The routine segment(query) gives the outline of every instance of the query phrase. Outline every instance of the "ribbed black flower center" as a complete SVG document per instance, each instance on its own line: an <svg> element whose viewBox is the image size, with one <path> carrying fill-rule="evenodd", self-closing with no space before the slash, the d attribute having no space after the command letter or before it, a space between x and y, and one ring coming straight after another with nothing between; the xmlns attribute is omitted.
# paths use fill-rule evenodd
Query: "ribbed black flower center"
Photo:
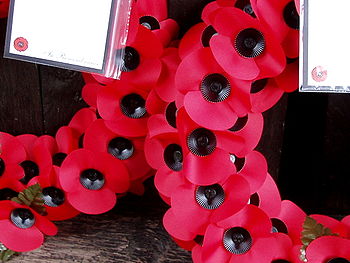
<svg viewBox="0 0 350 263"><path fill-rule="evenodd" d="M195 130L189 135L189 136L187 140L187 145L190 151L194 154L198 156L205 156L209 155L215 150L216 146L216 138L215 134L211 131L207 129L203 128L199 128Z"/></svg>
<svg viewBox="0 0 350 263"><path fill-rule="evenodd" d="M344 258L340 258L340 257L338 258L334 258L328 261L327 263L350 263L350 261Z"/></svg>
<svg viewBox="0 0 350 263"><path fill-rule="evenodd" d="M5 170L5 163L0 157L0 178L2 176Z"/></svg>
<svg viewBox="0 0 350 263"><path fill-rule="evenodd" d="M176 120L177 108L175 102L172 102L167 106L165 114L166 115L166 119L169 125L173 127L174 128L176 128Z"/></svg>
<svg viewBox="0 0 350 263"><path fill-rule="evenodd" d="M35 218L33 214L29 209L21 208L16 208L18 209L14 209L11 213L10 218L13 224L17 226L18 228L25 229L32 227L35 223Z"/></svg>
<svg viewBox="0 0 350 263"><path fill-rule="evenodd" d="M205 186L200 186L197 188L195 197L198 204L202 207L209 210L217 209L219 207L224 203L225 198L225 194L224 190L221 185L217 184L213 184L215 185Z"/></svg>
<svg viewBox="0 0 350 263"><path fill-rule="evenodd" d="M252 245L252 239L250 233L245 229L241 227L235 227L225 231L223 239L223 243L225 248L230 252L238 255L243 254L249 251Z"/></svg>
<svg viewBox="0 0 350 263"><path fill-rule="evenodd" d="M231 87L230 83L226 77L220 74L214 73L216 74L211 74L207 76L203 79L201 83L200 88L202 95L207 101L212 102L221 102L223 101L229 97L231 91Z"/></svg>
<svg viewBox="0 0 350 263"><path fill-rule="evenodd" d="M237 119L237 120L233 126L229 129L229 131L236 132L244 128L247 123L248 119L248 115L245 116Z"/></svg>
<svg viewBox="0 0 350 263"><path fill-rule="evenodd" d="M37 164L32 161L28 160L23 162L19 165L23 168L25 175L20 181L24 184L26 185L31 179L39 175L39 168Z"/></svg>
<svg viewBox="0 0 350 263"><path fill-rule="evenodd" d="M210 41L212 37L216 34L217 34L217 31L211 26L207 26L204 30L201 37L201 40L203 47L209 47L210 45Z"/></svg>
<svg viewBox="0 0 350 263"><path fill-rule="evenodd" d="M258 194L257 193L253 193L255 194L252 194L249 200L249 204L257 206L261 205L260 204L260 198Z"/></svg>
<svg viewBox="0 0 350 263"><path fill-rule="evenodd" d="M121 71L125 72L129 72L134 70L139 66L140 62L140 55L136 49L132 47L128 46L123 49L117 50L116 55L117 60L116 63L120 65L120 67Z"/></svg>
<svg viewBox="0 0 350 263"><path fill-rule="evenodd" d="M57 207L63 204L65 200L65 196L63 191L55 187L45 187L42 192L43 196L44 204L50 207Z"/></svg>
<svg viewBox="0 0 350 263"><path fill-rule="evenodd" d="M259 31L253 28L249 28L242 30L237 36L235 40L235 47L237 51L240 55L244 57L249 58L257 57L262 54L265 49L265 40L263 34Z"/></svg>
<svg viewBox="0 0 350 263"><path fill-rule="evenodd" d="M279 219L275 218L272 218L271 220L272 224L272 228L271 232L274 233L283 233L288 234L288 229L284 222Z"/></svg>
<svg viewBox="0 0 350 263"><path fill-rule="evenodd" d="M55 165L59 167L60 167L67 156L67 154L63 153L59 152L61 153L57 153L52 157L53 165Z"/></svg>
<svg viewBox="0 0 350 263"><path fill-rule="evenodd" d="M122 113L128 117L131 118L137 119L142 117L146 114L145 101L143 97L137 94L133 93L127 95L122 98L120 106L121 108Z"/></svg>
<svg viewBox="0 0 350 263"><path fill-rule="evenodd" d="M250 2L250 0L238 0L235 4L234 6L237 8L241 9L242 10L246 13L252 16L252 17L256 18L256 16Z"/></svg>
<svg viewBox="0 0 350 263"><path fill-rule="evenodd" d="M175 171L179 171L182 170L183 160L183 155L181 146L177 144L170 144L165 148L164 155L164 160L168 167L173 170Z"/></svg>
<svg viewBox="0 0 350 263"><path fill-rule="evenodd" d="M118 137L113 139L109 142L107 151L116 158L121 160L125 160L130 158L133 155L134 151L134 147L131 141L125 138L121 137Z"/></svg>
<svg viewBox="0 0 350 263"><path fill-rule="evenodd" d="M283 15L285 23L291 28L293 29L298 30L300 26L300 21L299 15L296 8L295 3L294 1L290 1L285 7L283 11Z"/></svg>
<svg viewBox="0 0 350 263"><path fill-rule="evenodd" d="M9 188L2 188L4 189L0 189L0 201L7 200L9 200L13 198L13 197L17 197L18 195L19 194L15 191Z"/></svg>
<svg viewBox="0 0 350 263"><path fill-rule="evenodd" d="M251 88L250 93L253 94L257 93L264 89L268 83L268 79L266 78L264 79L262 79L254 81L251 85Z"/></svg>
<svg viewBox="0 0 350 263"><path fill-rule="evenodd" d="M151 30L155 30L160 29L160 25L158 21L155 17L151 16L144 16L139 19L139 21L140 25L144 26L146 28Z"/></svg>
<svg viewBox="0 0 350 263"><path fill-rule="evenodd" d="M93 169L87 169L82 172L80 176L80 181L83 186L87 189L92 190L97 190L101 189L104 185L105 183L105 179L103 174L97 170Z"/></svg>
<svg viewBox="0 0 350 263"><path fill-rule="evenodd" d="M291 262L286 260L280 259L276 260L274 260L270 263L291 263Z"/></svg>

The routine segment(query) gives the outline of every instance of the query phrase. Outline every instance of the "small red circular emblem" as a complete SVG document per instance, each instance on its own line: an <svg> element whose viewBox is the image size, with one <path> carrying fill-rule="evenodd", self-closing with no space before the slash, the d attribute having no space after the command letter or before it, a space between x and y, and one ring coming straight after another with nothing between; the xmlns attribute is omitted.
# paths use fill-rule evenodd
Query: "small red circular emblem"
<svg viewBox="0 0 350 263"><path fill-rule="evenodd" d="M19 37L14 40L14 46L16 50L22 52L26 50L27 50L28 46L28 42L25 38L21 37Z"/></svg>
<svg viewBox="0 0 350 263"><path fill-rule="evenodd" d="M315 67L312 71L312 78L317 82L321 82L326 80L327 78L327 70L325 69L321 66L319 66Z"/></svg>

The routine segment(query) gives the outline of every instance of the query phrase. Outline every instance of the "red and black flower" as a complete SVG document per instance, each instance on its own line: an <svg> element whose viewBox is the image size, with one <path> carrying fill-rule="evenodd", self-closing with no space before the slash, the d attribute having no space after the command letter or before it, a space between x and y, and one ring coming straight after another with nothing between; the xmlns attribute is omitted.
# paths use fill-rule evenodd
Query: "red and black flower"
<svg viewBox="0 0 350 263"><path fill-rule="evenodd" d="M44 240L44 235L56 235L57 231L57 227L47 219L37 213L32 209L26 206L21 205L11 201L0 201L0 242L6 246L7 248L17 252L24 252L33 250L39 248L42 244Z"/></svg>
<svg viewBox="0 0 350 263"><path fill-rule="evenodd" d="M126 81L115 81L113 84L103 87L98 94L97 102L98 112L105 121L105 125L114 132L123 136L132 137L136 137L145 136L147 133L147 122L149 116L146 109L146 102L150 87L143 85L144 89L137 87Z"/></svg>
<svg viewBox="0 0 350 263"><path fill-rule="evenodd" d="M210 42L210 46L217 61L227 73L234 77L239 79L250 80L263 78L274 77L283 72L286 64L286 58L282 47L274 37L271 31L260 22L238 8L225 7L215 12L215 19L213 19L213 26L218 33L211 38Z"/></svg>
<svg viewBox="0 0 350 263"><path fill-rule="evenodd" d="M215 263L220 262L224 263L233 262L247 263L258 262L271 262L276 250L276 241L271 232L272 225L268 216L260 209L251 205L247 205L244 209L228 218L217 223L209 225L205 233L202 252L202 263Z"/></svg>
<svg viewBox="0 0 350 263"><path fill-rule="evenodd" d="M223 130L231 128L235 123L238 117L245 117L251 108L250 97L250 82L241 80L234 79L223 70L217 63L210 49L211 48L204 48L194 52L182 61L176 73L176 86L179 91L185 95L183 104L190 117L198 124L208 129Z"/></svg>
<svg viewBox="0 0 350 263"><path fill-rule="evenodd" d="M98 214L106 212L114 207L117 200L116 193L125 193L129 187L129 176L126 168L121 161L106 153L99 153L84 149L79 149L69 154L62 164L59 173L59 178L62 188L66 194L68 202L76 209L81 212L89 214Z"/></svg>
<svg viewBox="0 0 350 263"><path fill-rule="evenodd" d="M10 200L14 197L17 197L19 192L23 191L24 189L24 187L22 183L17 179L9 177L4 178L0 179L0 201L6 200Z"/></svg>
<svg viewBox="0 0 350 263"><path fill-rule="evenodd" d="M39 176L35 177L30 181L28 185L34 185L38 183L42 189L42 195L44 203L45 208L47 213L45 217L52 221L60 221L69 219L77 216L80 212L71 206L67 200L67 197L60 184L58 176L59 172L59 167L53 167L50 174L47 176Z"/></svg>

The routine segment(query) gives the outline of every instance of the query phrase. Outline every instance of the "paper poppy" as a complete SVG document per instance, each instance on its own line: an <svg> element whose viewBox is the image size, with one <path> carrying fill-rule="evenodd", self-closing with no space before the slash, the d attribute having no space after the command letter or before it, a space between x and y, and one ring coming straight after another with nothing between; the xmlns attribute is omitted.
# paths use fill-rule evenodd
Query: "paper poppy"
<svg viewBox="0 0 350 263"><path fill-rule="evenodd" d="M161 58L162 66L162 70L158 81L154 89L161 99L166 102L171 102L175 100L177 91L175 88L175 75L177 70L180 63L180 59L178 53L178 48L166 48Z"/></svg>
<svg viewBox="0 0 350 263"><path fill-rule="evenodd" d="M251 2L257 16L257 18L267 24L275 37L281 43L285 53L288 58L297 58L299 55L299 34L300 20L298 12L294 0L262 0L252 0Z"/></svg>
<svg viewBox="0 0 350 263"><path fill-rule="evenodd" d="M65 193L60 185L58 175L59 171L59 167L53 167L50 174L47 176L38 176L33 178L27 185L34 185L38 183L42 189L42 195L44 202L44 206L47 213L45 217L52 221L60 221L69 219L77 216L80 212L71 206L68 201Z"/></svg>
<svg viewBox="0 0 350 263"><path fill-rule="evenodd" d="M314 214L309 216L311 217L321 224L325 227L329 228L332 232L333 233L338 235L338 236L346 238L348 230L346 225L344 223L337 220L331 217L324 215Z"/></svg>
<svg viewBox="0 0 350 263"><path fill-rule="evenodd" d="M166 108L169 103L168 103L161 99L154 89L152 89L149 94L146 101L146 108L147 112L151 115L158 114L162 114L165 112Z"/></svg>
<svg viewBox="0 0 350 263"><path fill-rule="evenodd" d="M42 244L44 240L44 235L56 235L57 231L57 228L54 224L44 217L40 215L30 208L11 201L0 201L0 229L1 227L0 236L0 242L6 246L7 248L17 252L24 252L33 250L39 248Z"/></svg>
<svg viewBox="0 0 350 263"><path fill-rule="evenodd" d="M86 131L84 138L84 148L88 149L95 152L102 152L107 153L111 155L117 159L121 160L127 168L129 172L130 178L133 181L143 177L151 171L151 169L148 164L146 160L143 148L144 148L144 138L135 138L125 137L115 133L108 129L105 125L105 120L99 119L94 121Z"/></svg>
<svg viewBox="0 0 350 263"><path fill-rule="evenodd" d="M324 236L318 238L310 243L306 251L306 257L309 263L348 263L350 260L350 240L338 237L330 236Z"/></svg>
<svg viewBox="0 0 350 263"><path fill-rule="evenodd" d="M274 255L276 248L276 241L271 232L271 228L272 226L268 216L260 209L252 205L248 205L239 212L228 218L215 224L209 225L205 234L202 251L202 259L203 263L215 263L220 262L224 263L233 262L247 263L258 262L270 262Z"/></svg>
<svg viewBox="0 0 350 263"><path fill-rule="evenodd" d="M126 168L121 161L106 153L99 153L84 149L80 149L69 154L62 164L59 174L60 183L66 194L68 202L76 209L81 212L88 214L98 214L106 212L115 206L117 199L115 193L123 193L127 191L129 187L129 176Z"/></svg>
<svg viewBox="0 0 350 263"><path fill-rule="evenodd" d="M15 39L13 44L15 49L20 52L23 52L27 50L28 48L28 43L27 39L23 38L24 37L19 37Z"/></svg>
<svg viewBox="0 0 350 263"><path fill-rule="evenodd" d="M274 180L271 176L272 175L267 174L264 184L259 188L256 193L252 194L250 198L249 203L258 207L261 209L272 218L277 217L278 217L281 211L281 199L278 188Z"/></svg>
<svg viewBox="0 0 350 263"><path fill-rule="evenodd" d="M251 108L250 99L250 82L241 80L234 79L223 70L216 62L210 48L204 48L194 52L182 61L176 73L176 86L179 91L184 94L184 106L188 114L195 122L204 127L210 129L221 130L228 129L234 125L238 117L242 117L246 115Z"/></svg>
<svg viewBox="0 0 350 263"><path fill-rule="evenodd" d="M231 163L230 154L235 154L243 148L244 140L230 132L222 133L204 128L193 122L187 114L184 108L180 108L177 113L177 129L178 127L180 141L183 148L183 173L187 180L196 185L211 185L221 181L223 181L236 172L236 167Z"/></svg>
<svg viewBox="0 0 350 263"><path fill-rule="evenodd" d="M4 18L7 17L8 13L9 5L9 0L0 0L0 18Z"/></svg>
<svg viewBox="0 0 350 263"><path fill-rule="evenodd" d="M217 61L227 73L234 77L239 79L250 80L261 78L275 77L285 69L286 59L283 49L268 28L258 21L238 8L225 7L219 10L215 13L215 17L213 25L218 34L213 36L210 41L210 46Z"/></svg>
<svg viewBox="0 0 350 263"><path fill-rule="evenodd" d="M86 82L82 89L82 97L85 102L91 107L97 107L97 95L99 91L104 85L100 83L97 81L88 81L90 82ZM83 75L87 75L86 73Z"/></svg>
<svg viewBox="0 0 350 263"><path fill-rule="evenodd" d="M281 233L276 233L275 232L274 237L276 241L276 249L272 259L271 263L301 263L303 262L299 259L300 253L300 249L293 245L293 243L289 236L285 234Z"/></svg>
<svg viewBox="0 0 350 263"><path fill-rule="evenodd" d="M20 165L24 171L24 176L19 180L26 185L33 178L37 176L48 176L51 170L52 166L52 160L51 155L48 149L41 144L39 139L37 136L29 134L24 134L16 137L21 144L22 144L27 154L26 159L22 161Z"/></svg>
<svg viewBox="0 0 350 263"><path fill-rule="evenodd" d="M10 200L14 197L17 197L19 192L23 191L24 189L24 185L15 178L7 177L5 178L1 178L0 181L0 201L6 200Z"/></svg>
<svg viewBox="0 0 350 263"><path fill-rule="evenodd" d="M348 238L350 238L350 216L348 216L344 217L341 221L347 228L347 234L348 232L347 237Z"/></svg>
<svg viewBox="0 0 350 263"><path fill-rule="evenodd" d="M206 229L209 224L217 222L226 218L236 213L246 206L250 195L249 183L242 177L238 175L233 175L226 181L207 186L200 186L189 183L184 184L175 189L171 197L171 210L176 220L182 227L181 231L189 232L194 234L193 238L198 235L204 235ZM172 220L167 222L167 217L165 217L163 222L165 227L170 234L175 237L181 239L181 236L177 236L177 225L173 225Z"/></svg>
<svg viewBox="0 0 350 263"><path fill-rule="evenodd" d="M20 164L26 159L27 155L25 149L19 140L15 137L11 135L6 133L0 132L0 184L5 184L9 181L7 179L15 180L19 180L24 177L24 172Z"/></svg>
<svg viewBox="0 0 350 263"><path fill-rule="evenodd" d="M146 102L149 91L145 89L150 88L146 86L144 89L137 87L126 81L115 81L112 85L108 85L102 88L98 94L97 103L98 112L105 121L105 125L114 132L123 136L132 137L136 137L145 136L147 132L147 122L149 116L146 109Z"/></svg>

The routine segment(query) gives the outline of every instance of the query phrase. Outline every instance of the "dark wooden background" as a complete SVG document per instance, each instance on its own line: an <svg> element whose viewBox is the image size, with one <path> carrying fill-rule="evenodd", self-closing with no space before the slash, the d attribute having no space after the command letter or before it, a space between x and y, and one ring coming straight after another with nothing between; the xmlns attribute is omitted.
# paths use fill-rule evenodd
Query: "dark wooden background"
<svg viewBox="0 0 350 263"><path fill-rule="evenodd" d="M350 166L350 95L322 94L301 94L296 92L285 96L274 108L265 113L265 131L258 149L266 155L269 165L269 171L276 180L280 188L282 196L295 202L309 213L320 213L338 216L349 214L350 210ZM58 223L60 231L57 236L49 238L43 247L37 251L20 256L14 262L159 262L191 262L189 254L178 248L170 239L164 230L161 223L163 214L167 208L157 195L152 180L148 180L146 194L143 198L130 195L123 198L114 210L106 214L98 216L81 215L74 219ZM80 94L83 83L80 73L76 72L0 58L0 130L16 135L26 133L54 135L59 126L66 125L76 111L85 106ZM169 14L181 24L181 35L192 25L198 21L201 9L209 0L169 0ZM0 23L0 53L2 54L7 20L2 19Z"/></svg>

